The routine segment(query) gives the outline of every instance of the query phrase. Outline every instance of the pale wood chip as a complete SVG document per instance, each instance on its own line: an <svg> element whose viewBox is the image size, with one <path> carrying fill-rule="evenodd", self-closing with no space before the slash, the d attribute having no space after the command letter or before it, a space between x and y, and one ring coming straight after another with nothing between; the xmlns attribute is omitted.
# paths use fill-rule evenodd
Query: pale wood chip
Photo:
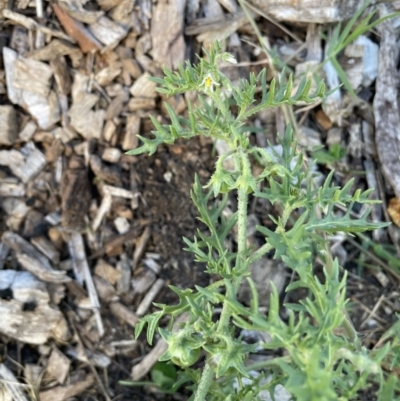
<svg viewBox="0 0 400 401"><path fill-rule="evenodd" d="M127 100L127 96L124 92L123 94L119 95L112 100L107 109L105 115L105 120L110 120L120 115L123 109L124 105L124 104Z"/></svg>
<svg viewBox="0 0 400 401"><path fill-rule="evenodd" d="M86 24L90 24L95 23L98 19L104 15L104 11L90 11L83 8L81 2L74 0L63 0L58 2L59 7L69 15L73 18L78 21Z"/></svg>
<svg viewBox="0 0 400 401"><path fill-rule="evenodd" d="M14 67L14 62L17 60L18 56L17 52L9 48L5 47L3 49L3 59L6 78L7 95L10 101L14 104L19 104L22 98L22 91L14 86L14 78L15 74Z"/></svg>
<svg viewBox="0 0 400 401"><path fill-rule="evenodd" d="M22 58L17 58L14 63L14 78L13 83L16 88L29 91L42 96L48 96L50 90L52 74L52 70L50 66L40 61L32 59Z"/></svg>
<svg viewBox="0 0 400 401"><path fill-rule="evenodd" d="M165 282L165 280L161 279L157 279L155 282L146 294L142 301L139 305L136 311L137 316L141 316L145 315L152 304L153 300L155 299L159 292L163 287Z"/></svg>
<svg viewBox="0 0 400 401"><path fill-rule="evenodd" d="M376 91L373 104L374 110L376 130L375 139L379 158L382 168L383 173L392 186L396 196L400 199L400 165L400 138L399 134L400 120L398 98L398 75L396 65L397 44L396 39L396 33L392 26L390 19L381 23L378 27L381 37L379 55L379 65L378 76L376 82ZM389 13L383 5L379 7L382 18Z"/></svg>
<svg viewBox="0 0 400 401"><path fill-rule="evenodd" d="M37 127L37 124L33 121L28 121L28 122L24 127L19 133L19 139L24 142L29 142L36 131Z"/></svg>
<svg viewBox="0 0 400 401"><path fill-rule="evenodd" d="M31 239L31 243L42 253L51 261L55 264L59 264L60 260L60 253L56 248L54 244L45 237L43 236L39 236Z"/></svg>
<svg viewBox="0 0 400 401"><path fill-rule="evenodd" d="M88 389L94 385L96 381L94 376L91 374L87 374L84 378L80 378L76 383L65 385L67 386L58 386L48 390L40 392L40 401L53 401L57 400L62 401L76 396L80 394Z"/></svg>
<svg viewBox="0 0 400 401"><path fill-rule="evenodd" d="M78 42L78 44L83 53L87 53L93 51L98 50L102 48L101 44L90 32L81 22L77 21L71 17L55 3L51 3L56 16L67 33Z"/></svg>
<svg viewBox="0 0 400 401"><path fill-rule="evenodd" d="M119 278L119 272L111 265L104 260L103 259L99 259L96 264L94 271L97 275L110 283L110 284L115 285L117 282Z"/></svg>
<svg viewBox="0 0 400 401"><path fill-rule="evenodd" d="M97 73L96 72L95 78L99 85L103 86L107 86L108 85L117 77L121 74L122 68L122 64L119 62L114 62L109 66L101 70Z"/></svg>
<svg viewBox="0 0 400 401"><path fill-rule="evenodd" d="M18 132L17 115L15 110L13 106L5 105L0 106L0 144L5 145L11 145L17 140L18 136Z"/></svg>
<svg viewBox="0 0 400 401"><path fill-rule="evenodd" d="M140 76L132 86L130 89L130 93L135 97L142 98L153 98L157 97L156 88L156 83L149 80L150 74L146 72Z"/></svg>
<svg viewBox="0 0 400 401"><path fill-rule="evenodd" d="M93 312L95 316L98 332L101 338L104 334L104 327L100 313L100 304L94 283L92 278L87 260L82 234L74 232L69 236L68 245L74 268L75 275L78 283L82 285L84 280L90 299Z"/></svg>
<svg viewBox="0 0 400 401"><path fill-rule="evenodd" d="M14 231L18 231L22 223L24 222L25 218L31 209L31 207L27 205L25 201L21 199L17 198L2 198L1 201L1 208L5 211L8 216L6 220L6 224L8 228Z"/></svg>
<svg viewBox="0 0 400 401"><path fill-rule="evenodd" d="M313 0L303 0L294 2L290 0L271 0L267 2L260 0L249 0L253 5L261 10L265 13L281 21L302 22L325 24L350 19L360 7L364 4L364 0L348 0L344 2L340 0L320 0L318 3Z"/></svg>
<svg viewBox="0 0 400 401"><path fill-rule="evenodd" d="M140 132L140 128L141 118L135 114L131 114L127 116L126 128L124 138L122 144L122 149L126 151L129 150L134 149L138 146L139 140L138 136Z"/></svg>
<svg viewBox="0 0 400 401"><path fill-rule="evenodd" d="M143 72L139 65L139 64L135 59L131 58L125 58L121 60L121 62L124 70L125 70L130 74L132 78L137 79L141 76Z"/></svg>
<svg viewBox="0 0 400 401"><path fill-rule="evenodd" d="M130 227L130 225L128 220L126 217L122 217L120 216L115 219L114 220L114 225L119 234L123 234L129 231Z"/></svg>
<svg viewBox="0 0 400 401"><path fill-rule="evenodd" d="M117 284L117 290L118 294L123 294L127 293L130 289L131 273L131 267L126 253L123 253L120 258L120 261L118 262L116 267L119 273L119 278Z"/></svg>
<svg viewBox="0 0 400 401"><path fill-rule="evenodd" d="M111 163L118 163L121 157L122 152L121 151L119 148L111 148L111 147L105 149L102 154L101 157L104 161Z"/></svg>
<svg viewBox="0 0 400 401"><path fill-rule="evenodd" d="M111 120L107 120L104 126L102 135L103 139L107 142L110 142L112 138L116 131L117 127L115 123Z"/></svg>
<svg viewBox="0 0 400 401"><path fill-rule="evenodd" d="M99 208L98 209L95 217L92 224L92 229L95 233L96 232L100 226L106 214L111 210L112 202L112 198L111 194L105 193L103 197Z"/></svg>
<svg viewBox="0 0 400 401"><path fill-rule="evenodd" d="M6 303L0 303L0 313L2 317L2 323L0 327L1 332L19 341L30 344L44 344L50 337L54 337L60 341L66 341L70 338L67 324L63 316L59 310L53 306L49 306L49 296L44 283L38 280L29 272L19 272L11 270L0 270L0 289L10 288L14 297Z"/></svg>
<svg viewBox="0 0 400 401"><path fill-rule="evenodd" d="M127 35L127 30L122 27L110 19L103 16L94 23L88 26L91 32L98 40L109 48L113 48L117 46L120 41Z"/></svg>
<svg viewBox="0 0 400 401"><path fill-rule="evenodd" d="M2 393L0 387L0 396L4 396L4 401L29 401L24 391L24 385L19 382L11 370L4 364L0 362L0 378L1 382L4 387L6 394ZM1 10L0 15L1 17Z"/></svg>
<svg viewBox="0 0 400 401"><path fill-rule="evenodd" d="M119 302L112 302L109 306L111 312L117 317L132 327L135 327L139 320L139 317L133 312L125 306Z"/></svg>
<svg viewBox="0 0 400 401"><path fill-rule="evenodd" d="M24 185L17 182L13 179L9 179L5 178L6 179L0 179L0 196L3 197L24 197L26 193ZM0 156L1 158L1 153Z"/></svg>
<svg viewBox="0 0 400 401"><path fill-rule="evenodd" d="M133 24L133 22L131 16L134 7L134 3L130 0L121 0L109 13L108 15L115 21L122 25L125 29L129 29Z"/></svg>
<svg viewBox="0 0 400 401"><path fill-rule="evenodd" d="M33 142L29 142L21 149L20 156L16 157L13 162L9 166L14 175L18 177L25 183L30 181L42 171L46 164L46 159L42 152L35 146ZM14 150L11 154L15 155Z"/></svg>
<svg viewBox="0 0 400 401"><path fill-rule="evenodd" d="M23 98L20 104L23 107L34 117L37 122L38 126L43 129L51 129L54 125L60 121L60 109L57 96L55 92L52 90L48 96L39 95L30 91L23 91L22 94Z"/></svg>
<svg viewBox="0 0 400 401"><path fill-rule="evenodd" d="M94 274L93 279L94 283L99 296L102 301L108 304L108 303L112 301L116 301L117 298L115 288L106 280Z"/></svg>
<svg viewBox="0 0 400 401"><path fill-rule="evenodd" d="M64 42L56 39L51 41L48 45L41 48L28 53L24 55L30 59L44 61L49 61L53 60L58 57L72 54L81 51L76 47L71 45Z"/></svg>
<svg viewBox="0 0 400 401"><path fill-rule="evenodd" d="M56 347L54 347L49 358L46 370L49 373L55 378L59 384L63 384L67 378L69 371L71 363L68 357L67 357Z"/></svg>
<svg viewBox="0 0 400 401"><path fill-rule="evenodd" d="M66 60L64 56L60 55L55 57L50 61L50 65L52 69L59 91L65 95L69 95L71 91L72 84Z"/></svg>
<svg viewBox="0 0 400 401"><path fill-rule="evenodd" d="M156 106L155 99L151 98L132 98L129 100L128 107L129 111L150 110L154 109Z"/></svg>
<svg viewBox="0 0 400 401"><path fill-rule="evenodd" d="M180 63L183 64L185 52L185 44L183 36L184 14L186 0L168 1L158 1L153 10L153 17L151 26L152 52L153 59L161 66L166 66L171 69L176 69ZM168 14L168 18L164 17Z"/></svg>
<svg viewBox="0 0 400 401"><path fill-rule="evenodd" d="M106 193L110 194L112 196L124 198L128 199L132 199L134 197L133 196L132 192L123 188L111 186L109 185L103 185L102 188L105 194Z"/></svg>

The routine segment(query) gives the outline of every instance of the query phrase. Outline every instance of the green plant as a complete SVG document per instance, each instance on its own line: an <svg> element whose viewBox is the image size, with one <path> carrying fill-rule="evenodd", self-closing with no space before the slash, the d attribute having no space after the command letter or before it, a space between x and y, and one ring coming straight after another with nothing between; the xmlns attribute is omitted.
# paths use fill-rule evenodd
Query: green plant
<svg viewBox="0 0 400 401"><path fill-rule="evenodd" d="M194 393L190 399L196 401L232 401L257 400L261 391L269 391L273 397L275 386L282 385L299 401L357 400L357 391L375 382L381 395L392 394L396 379L392 377L386 385L380 364L387 354L389 343L378 350L369 351L363 347L345 311L347 302L345 292L346 275L332 258L326 236L336 232L357 233L384 227L385 223L370 223L367 219L369 211L356 220L351 219L350 212L355 202L373 204L368 198L371 191L350 193L352 180L343 189L333 185L333 171L322 186L315 188L311 171L298 151L290 129L279 139L283 152L252 147L244 129L247 119L263 108L296 103L300 101L310 103L324 97L324 84L320 82L315 93L310 93L311 81L304 78L294 95L291 77L286 83L273 80L267 86L265 70L235 86L218 68L219 60L236 62L230 54L223 52L217 43L195 66L188 62L174 73L165 68L165 78L152 78L160 85L159 92L169 95L191 91L203 92L195 106L188 104L188 117L179 117L169 105L165 105L172 123L164 126L151 116L155 129L152 138L141 137L144 144L129 154L154 153L161 143L171 144L177 139L202 135L225 141L229 150L217 159L214 173L206 186L202 187L196 175L191 196L207 229L206 233L199 231L193 240L185 238L187 249L195 255L196 261L204 263L209 274L220 278L205 288L195 286L195 290L170 287L180 297L177 305L156 304L158 311L142 318L136 328L137 337L147 324L147 340L151 345L156 329L170 346L160 361L170 360L181 367L193 382ZM309 295L298 304L286 304L290 317L285 321L280 317L278 293L273 287L268 315L260 314L256 287L249 277L251 264L271 252L296 273L297 280L288 286L287 291L305 287ZM280 216L270 216L276 228L256 227L265 238L265 243L257 249L248 246L246 239L248 196L263 198L280 207ZM283 349L286 355L248 366L246 362L248 355L256 351L256 345L245 344L236 334L238 328L267 331L272 341L257 344L266 349ZM242 280L248 280L252 294L251 306L247 308L237 300L237 291ZM237 211L229 217L224 216L223 211L231 191L237 193ZM324 263L324 280L320 281L313 273L313 261L317 255ZM252 174L251 159L255 154L264 162L264 170L257 177ZM226 238L237 226L237 249L226 249ZM177 332L171 331L174 322L183 312L188 314L187 323L181 324ZM206 355L203 370L191 368L202 355ZM159 320L166 315L171 317L166 329L158 328ZM334 208L338 203L348 211L340 216L334 214ZM229 170L223 166L227 157L232 159L234 168ZM261 86L260 100L256 101L256 84ZM215 308L222 306L222 312L215 321ZM252 373L256 370L262 372L256 379ZM236 107L232 112L232 97Z"/></svg>

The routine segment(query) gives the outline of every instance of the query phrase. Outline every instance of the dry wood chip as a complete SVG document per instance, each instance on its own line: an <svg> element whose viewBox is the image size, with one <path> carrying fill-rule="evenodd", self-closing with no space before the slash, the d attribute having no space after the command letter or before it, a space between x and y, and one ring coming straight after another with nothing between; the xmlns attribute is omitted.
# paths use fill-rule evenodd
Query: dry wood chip
<svg viewBox="0 0 400 401"><path fill-rule="evenodd" d="M400 202L397 198L394 198L390 199L387 211L393 222L399 227L400 227Z"/></svg>
<svg viewBox="0 0 400 401"><path fill-rule="evenodd" d="M0 379L3 386L6 392L2 394L2 388L0 388L0 399L7 401L29 401L25 394L23 390L23 386L21 384L14 375L12 371L4 364L0 362ZM2 395L5 398L1 398ZM0 15L1 17L1 10Z"/></svg>
<svg viewBox="0 0 400 401"><path fill-rule="evenodd" d="M294 2L291 0L273 0L266 2L262 0L249 0L255 7L278 20L296 22L300 22L317 23L321 24L345 20L351 18L360 6L364 4L363 0L348 0L344 2L340 0L321 0L317 3L313 0L301 0Z"/></svg>
<svg viewBox="0 0 400 401"><path fill-rule="evenodd" d="M57 96L54 92L50 90L52 72L50 66L35 60L17 58L17 53L12 50L7 48L3 48L3 53L6 75L8 97L12 103L18 104L27 110L37 121L39 126L44 129L48 129L60 120L60 111ZM34 80L31 79L34 75Z"/></svg>
<svg viewBox="0 0 400 401"><path fill-rule="evenodd" d="M106 253L110 253L113 249L127 243L132 243L138 236L140 232L140 226L134 226L130 231L124 234L116 236L107 241L100 250L94 253L90 257L90 259L96 258L101 256ZM142 221L141 224L143 225L148 224L148 221Z"/></svg>
<svg viewBox="0 0 400 401"><path fill-rule="evenodd" d="M140 124L141 120L139 116L135 114L131 114L127 116L126 128L124 138L122 144L122 149L126 151L128 150L135 149L138 145L139 140L138 136L140 132Z"/></svg>
<svg viewBox="0 0 400 401"><path fill-rule="evenodd" d="M56 4L52 3L53 10L56 16L67 33L78 42L78 44L82 52L85 53L98 50L102 48L101 44L90 32L81 22L77 21L71 17Z"/></svg>
<svg viewBox="0 0 400 401"><path fill-rule="evenodd" d="M169 1L163 0L157 2L153 10L153 17L151 26L152 52L153 59L161 66L166 66L171 69L176 69L181 62L183 64L185 52L185 44L183 36L183 30L186 0ZM164 17L168 14L168 18Z"/></svg>
<svg viewBox="0 0 400 401"><path fill-rule="evenodd" d="M98 18L102 17L105 13L102 11L91 11L84 9L80 1L72 0L59 0L58 4L62 10L69 14L73 18L78 21L83 22L81 23L91 24L96 22Z"/></svg>
<svg viewBox="0 0 400 401"><path fill-rule="evenodd" d="M33 121L29 121L19 133L19 139L24 142L29 142L36 131L37 127L37 124Z"/></svg>
<svg viewBox="0 0 400 401"><path fill-rule="evenodd" d="M117 284L117 290L118 294L124 294L128 292L130 288L131 274L131 267L129 263L128 257L126 253L122 253L124 254L121 254L120 260L117 264L117 269L119 273L119 278Z"/></svg>
<svg viewBox="0 0 400 401"><path fill-rule="evenodd" d="M3 59L6 78L7 94L9 99L13 104L17 104L21 101L22 95L22 91L14 86L14 63L18 56L17 52L9 48L5 47L3 49Z"/></svg>
<svg viewBox="0 0 400 401"><path fill-rule="evenodd" d="M142 301L139 305L136 311L137 316L142 316L146 314L156 296L158 295L159 291L163 288L165 281L166 280L161 279L157 279L150 289L146 294Z"/></svg>
<svg viewBox="0 0 400 401"><path fill-rule="evenodd" d="M111 186L109 185L103 185L102 188L105 194L106 193L110 194L112 196L119 197L127 199L131 199L134 197L133 196L132 192L123 188Z"/></svg>
<svg viewBox="0 0 400 401"><path fill-rule="evenodd" d="M101 259L99 259L96 264L94 272L100 277L107 281L111 284L114 285L116 284L119 277L119 273L112 265L108 264L105 260Z"/></svg>
<svg viewBox="0 0 400 401"><path fill-rule="evenodd" d="M67 324L63 316L59 310L54 307L49 306L49 296L44 283L38 280L29 272L19 272L12 270L0 270L0 290L11 289L13 298L5 303L0 303L0 314L2 317L2 323L0 327L1 332L19 341L31 344L44 344L50 337L54 337L60 341L67 341L69 337L69 333Z"/></svg>
<svg viewBox="0 0 400 401"><path fill-rule="evenodd" d="M129 111L147 110L151 110L155 108L156 106L155 99L151 98L132 98L129 100L128 107Z"/></svg>
<svg viewBox="0 0 400 401"><path fill-rule="evenodd" d="M61 220L63 227L72 230L81 230L85 228L85 216L87 215L89 208L91 199L90 186L87 171L82 160L76 159L78 165L64 171L62 176L60 190L62 214Z"/></svg>
<svg viewBox="0 0 400 401"><path fill-rule="evenodd" d="M145 270L142 270L132 278L132 288L133 294L131 295L139 294L143 294L147 292L147 291L153 284L156 280L157 279L155 273L151 270L147 269L143 269Z"/></svg>
<svg viewBox="0 0 400 401"><path fill-rule="evenodd" d="M6 151L0 151L0 165L7 165L16 176L21 179L24 183L28 182L41 172L46 163L45 155L36 148L33 142L28 142L21 150L20 152L14 150Z"/></svg>
<svg viewBox="0 0 400 401"><path fill-rule="evenodd" d="M25 254L18 254L17 259L20 265L26 270L30 272L40 279L45 282L54 283L62 283L72 280L67 276L65 271L50 270L46 270L42 264L36 259L32 257Z"/></svg>
<svg viewBox="0 0 400 401"><path fill-rule="evenodd" d="M55 264L59 264L60 260L60 253L56 248L54 244L45 237L43 236L38 236L40 237L35 237L31 239L31 243L42 253L51 261Z"/></svg>
<svg viewBox="0 0 400 401"><path fill-rule="evenodd" d="M130 74L132 78L137 79L141 76L143 72L138 63L135 59L131 58L125 58L121 60L121 62L124 70L125 70Z"/></svg>
<svg viewBox="0 0 400 401"><path fill-rule="evenodd" d="M88 26L91 32L98 40L109 48L113 48L118 45L121 40L127 35L127 30L110 19L103 16L94 23Z"/></svg>
<svg viewBox="0 0 400 401"><path fill-rule="evenodd" d="M214 31L219 31L234 32L240 27L246 24L248 21L247 17L241 12L233 15L229 15L225 16L224 13L215 16L211 18L201 18L196 20L190 25L185 28L185 35L191 35L206 34L207 32Z"/></svg>
<svg viewBox="0 0 400 401"><path fill-rule="evenodd" d="M50 66L38 60L22 58L17 58L14 63L14 78L13 83L16 88L29 91L42 96L49 96L52 74L52 70Z"/></svg>
<svg viewBox="0 0 400 401"><path fill-rule="evenodd" d="M115 288L106 280L94 274L93 279L94 283L99 296L102 301L108 304L108 303L112 301L116 301L117 298Z"/></svg>
<svg viewBox="0 0 400 401"><path fill-rule="evenodd" d="M112 202L112 197L109 193L105 193L103 197L99 208L98 209L95 217L92 224L92 228L93 232L96 232L100 226L102 221L107 213L111 210Z"/></svg>
<svg viewBox="0 0 400 401"><path fill-rule="evenodd" d="M71 361L56 347L54 347L49 358L46 370L49 373L55 378L59 384L63 384L65 381L68 375L71 363Z"/></svg>
<svg viewBox="0 0 400 401"><path fill-rule="evenodd" d="M71 383L67 385L63 386L58 386L49 390L40 392L40 401L56 401L54 400L62 401L76 396L82 393L87 390L94 385L96 381L94 376L91 374L89 374L84 377L77 378L75 383L71 377Z"/></svg>
<svg viewBox="0 0 400 401"><path fill-rule="evenodd" d="M58 55L51 60L50 65L53 71L54 77L57 83L60 92L65 95L69 95L71 91L71 85L72 87L71 79L65 57L62 55Z"/></svg>
<svg viewBox="0 0 400 401"><path fill-rule="evenodd" d="M376 133L375 139L379 158L382 168L383 173L392 186L398 199L400 199L400 165L400 138L399 134L400 120L398 98L398 75L396 67L396 57L397 51L396 34L392 26L391 20L386 20L378 26L381 37L379 56L379 67L378 76L376 82L376 92L373 104L375 117ZM388 15L386 9L383 5L379 7L381 16Z"/></svg>
<svg viewBox="0 0 400 401"><path fill-rule="evenodd" d="M110 310L115 316L119 318L126 323L128 323L131 327L135 327L139 320L139 317L133 312L125 306L119 302L114 302L109 305Z"/></svg>
<svg viewBox="0 0 400 401"><path fill-rule="evenodd" d="M0 107L0 145L11 145L17 140L18 136L18 132L17 115L15 110L13 106L5 105Z"/></svg>
<svg viewBox="0 0 400 401"><path fill-rule="evenodd" d="M119 159L120 161L121 155L122 153L120 149L116 148L113 148L109 147L111 148L106 148L103 152L101 156L102 160L103 160L110 163L118 163Z"/></svg>
<svg viewBox="0 0 400 401"><path fill-rule="evenodd" d="M117 127L115 123L111 120L107 120L105 124L103 130L102 136L103 138L106 142L110 142L111 141L113 136L116 131Z"/></svg>
<svg viewBox="0 0 400 401"><path fill-rule="evenodd" d="M91 304L96 321L98 331L100 338L104 333L104 327L101 319L100 310L100 304L88 264L82 235L77 232L72 232L68 241L68 245L73 264L74 272L78 283L82 285L85 281Z"/></svg>
<svg viewBox="0 0 400 401"><path fill-rule="evenodd" d="M85 349L81 343L76 348L72 347L67 347L66 353L73 358L85 363L89 362L93 364L94 366L105 369L110 365L111 361L109 357L101 353L93 351L89 349Z"/></svg>
<svg viewBox="0 0 400 401"><path fill-rule="evenodd" d="M97 0L97 3L100 8L105 11L108 11L115 7L119 4L121 0Z"/></svg>
<svg viewBox="0 0 400 401"><path fill-rule="evenodd" d="M28 270L43 280L49 282L65 282L70 281L70 278L66 276L65 272L54 270L48 260L47 257L38 251L30 244L27 241L17 234L12 232L7 231L3 233L2 241L17 253L18 261Z"/></svg>
<svg viewBox="0 0 400 401"><path fill-rule="evenodd" d="M3 197L24 197L26 192L25 191L25 186L22 184L18 183L16 179L10 178L6 178L4 179L0 179L0 196Z"/></svg>
<svg viewBox="0 0 400 401"><path fill-rule="evenodd" d="M20 199L14 198L5 198L1 200L1 208L5 211L8 216L6 223L7 227L14 231L18 231L20 227L28 213L31 209L31 207L27 205L25 201Z"/></svg>
<svg viewBox="0 0 400 401"><path fill-rule="evenodd" d="M52 36L57 37L64 40L75 43L75 41L68 36L63 33L49 28L45 26L39 24L33 19L21 14L14 12L11 10L4 10L4 16L9 19L10 19L19 24L20 24L29 30L38 30L37 34L46 34Z"/></svg>
<svg viewBox="0 0 400 401"><path fill-rule="evenodd" d="M30 59L44 61L50 61L58 57L72 54L81 51L77 48L58 39L51 41L48 45L30 52L26 56Z"/></svg>
<svg viewBox="0 0 400 401"><path fill-rule="evenodd" d="M107 86L108 85L117 77L121 74L122 68L122 64L119 62L114 62L109 66L101 70L97 73L96 72L95 78L99 85L103 86Z"/></svg>
<svg viewBox="0 0 400 401"><path fill-rule="evenodd" d="M116 217L118 218L114 219L114 225L119 234L123 234L129 231L130 227L130 225L126 217Z"/></svg>
<svg viewBox="0 0 400 401"><path fill-rule="evenodd" d="M146 72L140 76L132 86L130 89L130 93L135 97L142 98L156 98L157 94L155 90L156 88L156 83L149 80L150 74Z"/></svg>
<svg viewBox="0 0 400 401"><path fill-rule="evenodd" d="M101 160L99 156L95 155L90 155L90 165L91 169L97 178L101 179L108 183L117 185L121 185L121 180L120 171L117 166L111 166L104 164Z"/></svg>
<svg viewBox="0 0 400 401"><path fill-rule="evenodd" d="M121 0L109 13L108 15L115 21L125 28L128 29L133 25L133 22L131 16L134 7L134 3L130 0Z"/></svg>
<svg viewBox="0 0 400 401"><path fill-rule="evenodd" d="M55 92L51 91L47 97L40 95L34 93L30 91L22 91L23 97L20 105L26 109L35 119L40 128L45 129L51 129L54 125L60 121L60 109L57 96Z"/></svg>
<svg viewBox="0 0 400 401"><path fill-rule="evenodd" d="M112 100L107 109L105 115L105 120L110 120L120 115L123 109L124 105L124 104L127 100L127 96L124 92L123 94L119 95Z"/></svg>

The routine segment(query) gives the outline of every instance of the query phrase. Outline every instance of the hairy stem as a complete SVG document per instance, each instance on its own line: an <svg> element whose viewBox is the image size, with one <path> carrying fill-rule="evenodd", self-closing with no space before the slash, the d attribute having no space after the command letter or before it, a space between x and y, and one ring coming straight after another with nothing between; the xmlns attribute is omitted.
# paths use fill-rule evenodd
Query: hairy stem
<svg viewBox="0 0 400 401"><path fill-rule="evenodd" d="M238 193L238 251L236 263L236 269L240 268L245 259L247 235L247 210L248 196L245 188L239 188ZM204 401L213 378L213 370L207 360L195 395L194 401ZM218 325L217 332L222 332L228 325L229 320L231 316L231 311L229 306L225 303L223 306L220 318ZM236 295L240 284L240 280L234 280L233 285L233 290Z"/></svg>

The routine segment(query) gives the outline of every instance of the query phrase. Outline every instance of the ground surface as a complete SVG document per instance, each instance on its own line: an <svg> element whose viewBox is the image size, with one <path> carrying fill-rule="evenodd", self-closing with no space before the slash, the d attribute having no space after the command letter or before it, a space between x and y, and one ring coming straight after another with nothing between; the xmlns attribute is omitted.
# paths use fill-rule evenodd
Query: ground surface
<svg viewBox="0 0 400 401"><path fill-rule="evenodd" d="M261 48L255 29L235 1L182 2L110 0L46 3L20 0L5 8L0 27L0 46L3 50L0 73L0 312L5 320L0 330L0 366L28 387L17 386L21 398L25 390L29 399L52 400L187 400L185 389L174 395L162 395L149 386L123 387L117 381L130 379L131 372L151 350L143 334L136 342L133 333L140 309L145 313L154 309L150 302L175 303L176 297L167 285L185 288L208 284L211 279L184 249L183 237L192 238L200 225L189 195L195 172L205 184L213 171L216 148L211 141L198 139L160 147L154 156L127 156L122 153L139 145L137 135L151 136L149 113L166 123L166 115L162 100L146 77L160 74L163 63L173 68L185 59L195 60L195 54L214 40L228 35L227 48L240 64L225 70L233 81L267 66L270 80L281 60L296 73L297 66L321 62L325 43L320 34L338 25L330 21L294 23L289 21L277 23L273 8L268 19L260 16L261 6L248 7L266 47ZM399 143L397 91L392 102L382 91L379 79L396 80L398 56L385 31L368 34L375 52L370 60L354 48L339 54L339 61L350 77L358 98L352 100L343 89L341 98L330 105L262 112L249 122L252 142L260 146L276 143L276 132L282 132L288 122L294 124L301 149L310 157L312 146L321 145L325 151L316 169L325 176L335 168L335 180L340 186L355 177L355 188L377 188L373 195L384 204L375 208L371 217L376 221L396 221L400 191L397 187ZM349 273L348 294L352 302L350 314L367 347L373 347L400 310L398 295L399 274L397 225L363 238L332 238L332 250ZM299 291L285 295L284 288L291 278L285 267L268 260L268 266L259 266L256 277L262 292L261 305L268 306L269 279L280 289L282 301L295 302L305 295ZM271 205L250 199L251 228L260 222L267 226L272 224L269 215L276 212ZM186 102L184 96L167 100L178 113L186 113ZM16 273L29 270L36 279L30 285ZM368 65L375 75L368 81L359 80ZM374 98L389 106L372 108ZM360 394L360 400L375 400L374 395ZM248 302L248 291L241 289L242 302ZM395 148L393 157L389 160L382 156ZM255 232L252 241L257 245L261 239ZM4 387L0 397L11 399ZM235 209L235 199L231 198L228 208ZM12 380L1 370L2 380ZM387 57L379 53L387 45ZM384 248L391 257L378 252ZM51 317L50 309L58 313Z"/></svg>

